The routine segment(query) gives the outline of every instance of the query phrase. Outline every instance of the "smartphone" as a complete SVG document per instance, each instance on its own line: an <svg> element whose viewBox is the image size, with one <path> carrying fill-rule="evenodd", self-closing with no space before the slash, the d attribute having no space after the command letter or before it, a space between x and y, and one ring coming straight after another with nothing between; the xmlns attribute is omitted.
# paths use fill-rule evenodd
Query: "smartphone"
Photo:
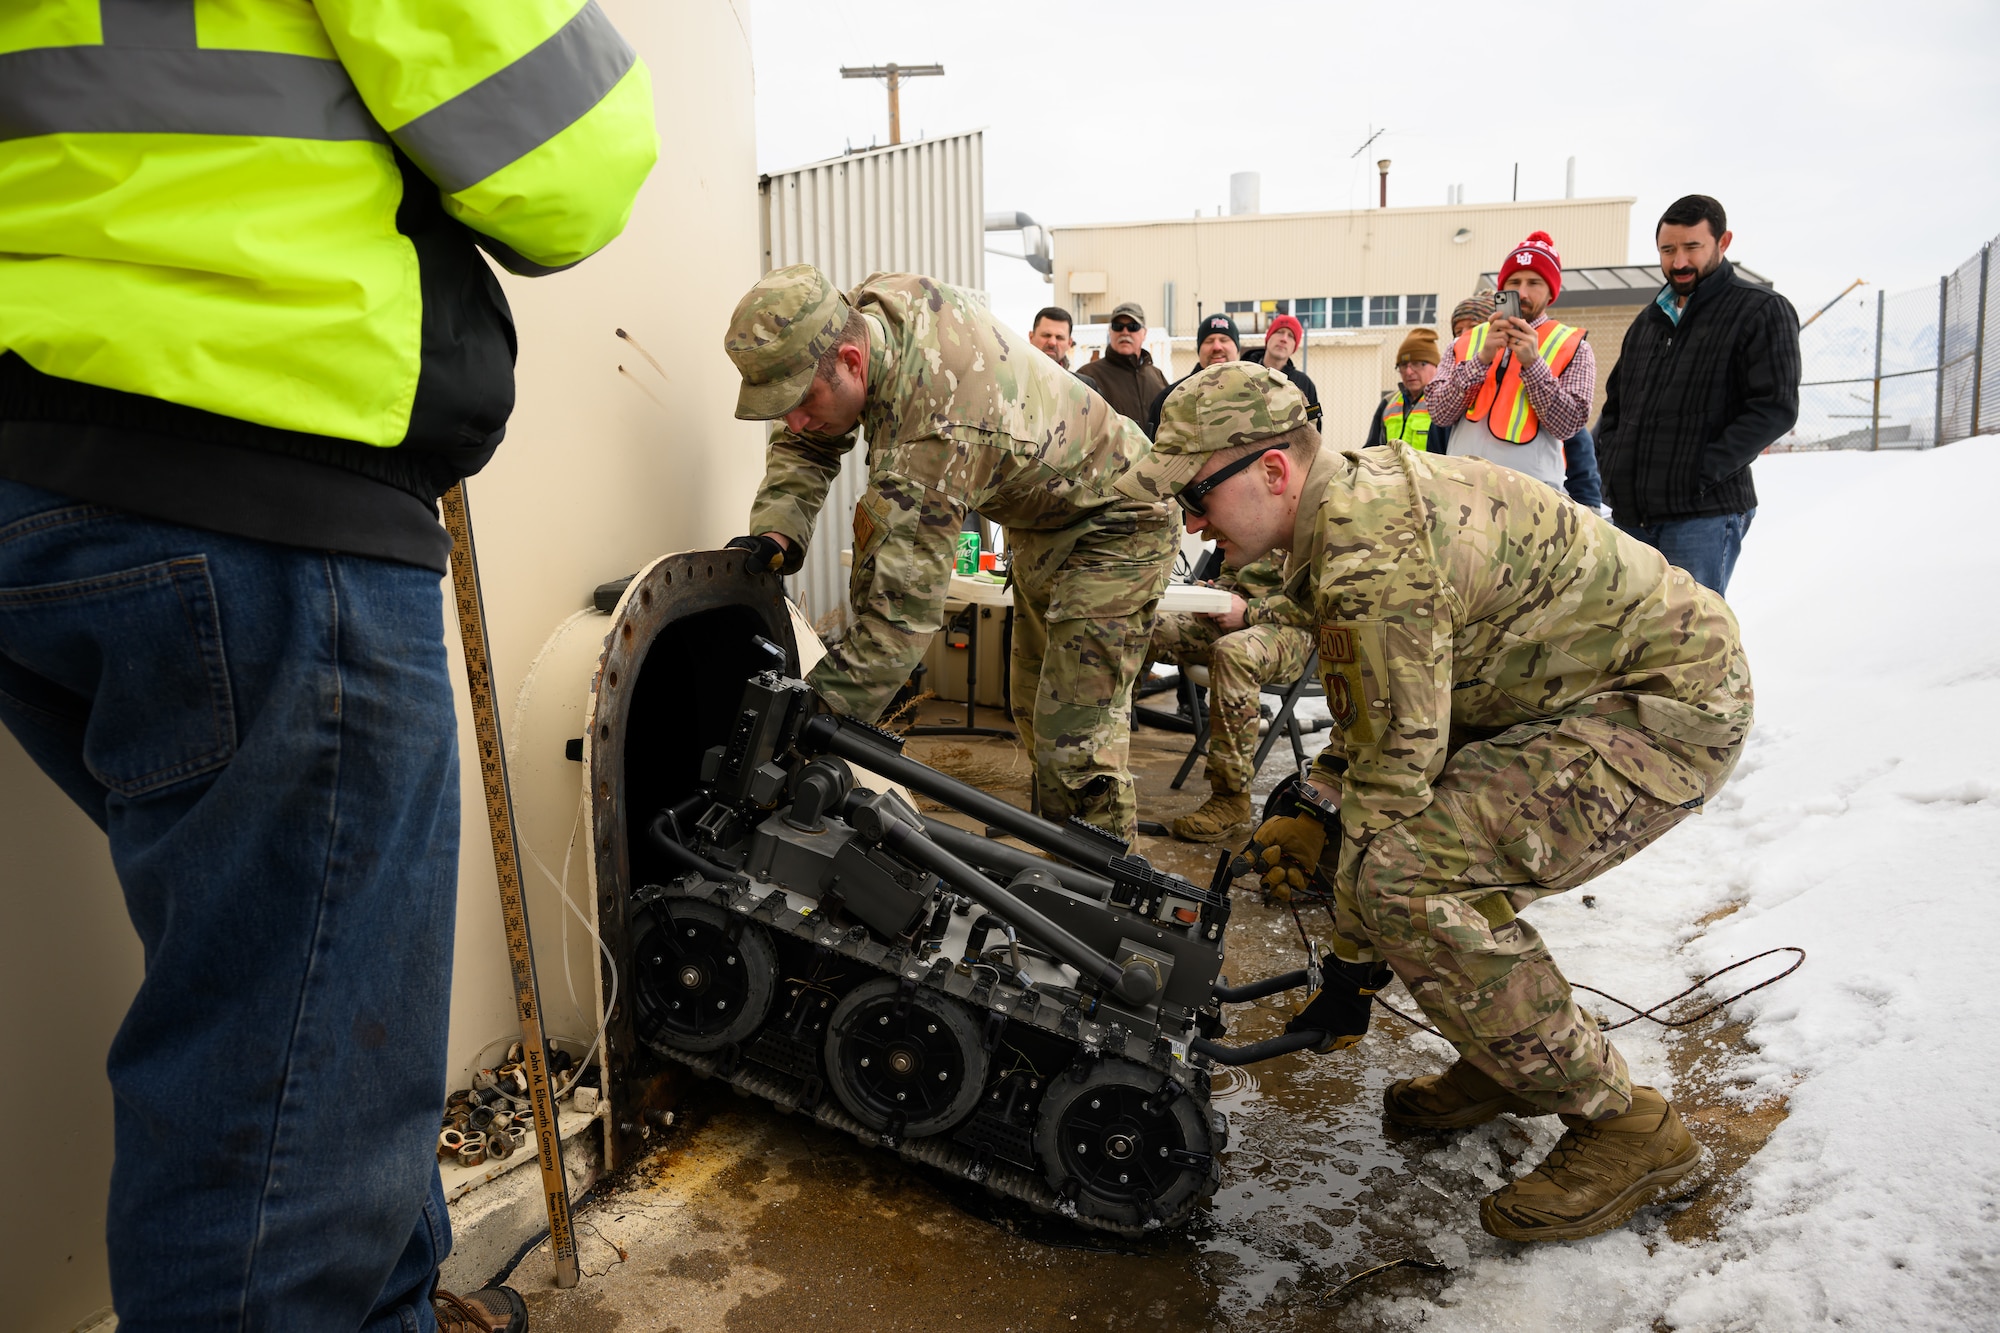
<svg viewBox="0 0 2000 1333"><path fill-rule="evenodd" d="M1521 317L1519 291L1508 290L1497 293L1494 318L1510 318L1517 319Z"/></svg>

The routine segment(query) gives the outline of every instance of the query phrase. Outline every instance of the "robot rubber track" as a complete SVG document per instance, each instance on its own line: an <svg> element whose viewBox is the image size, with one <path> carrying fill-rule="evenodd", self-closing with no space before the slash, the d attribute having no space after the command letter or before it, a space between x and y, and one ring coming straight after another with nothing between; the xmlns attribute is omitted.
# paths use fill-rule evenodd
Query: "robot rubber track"
<svg viewBox="0 0 2000 1333"><path fill-rule="evenodd" d="M1004 1040L1009 1029L1022 1024L1072 1046L1083 1063L1122 1059L1198 1107L1207 1142L1197 1182L1171 1211L1131 1222L1076 1205L1039 1173L995 1150L994 1139L1006 1135L1022 1146L1021 1128L981 1106L957 1132L912 1137L862 1123L826 1088L809 1044L772 1027L712 1053L677 1048L641 1019L642 1036L653 1050L705 1076L721 1080L785 1113L802 1113L863 1143L962 1180L1041 1212L1063 1215L1081 1227L1135 1238L1179 1226L1220 1183L1219 1158L1227 1140L1226 1117L1209 1106L1207 1069L1190 1067L1163 1041L1147 1042L1121 1025L1079 1018L1074 1007L1000 980L997 968L979 967L968 976L942 955L928 959L875 939L861 926L841 927L790 906L783 890L756 891L690 874L669 887L647 886L637 894L649 915L674 902L704 903L727 912L747 931L763 931L805 947L822 959L845 958L874 976L892 977L911 992L950 998L998 1021L982 1028Z"/></svg>

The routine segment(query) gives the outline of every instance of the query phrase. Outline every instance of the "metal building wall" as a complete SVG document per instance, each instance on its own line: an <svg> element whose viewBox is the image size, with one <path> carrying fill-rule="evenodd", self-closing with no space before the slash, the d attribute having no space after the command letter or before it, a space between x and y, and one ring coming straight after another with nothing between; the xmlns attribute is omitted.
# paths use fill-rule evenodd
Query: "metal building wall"
<svg viewBox="0 0 2000 1333"><path fill-rule="evenodd" d="M1441 317L1532 230L1548 230L1569 268L1627 263L1630 197L1181 219L1052 228L1057 256L1054 301L1078 312L1080 320L1102 320L1119 300L1140 300L1157 323L1163 283L1176 282L1175 336L1191 334L1199 315L1223 309L1225 301L1437 293ZM1079 296L1070 289L1071 273L1104 274L1103 294Z"/></svg>
<svg viewBox="0 0 2000 1333"><path fill-rule="evenodd" d="M983 131L973 132L855 153L761 177L759 188L765 270L801 263L817 264L842 289L852 288L874 272L915 272L953 285L984 292ZM795 599L815 623L845 619L847 578L838 553L851 544L851 517L866 479L865 444L854 450L828 493L803 570L789 581Z"/></svg>

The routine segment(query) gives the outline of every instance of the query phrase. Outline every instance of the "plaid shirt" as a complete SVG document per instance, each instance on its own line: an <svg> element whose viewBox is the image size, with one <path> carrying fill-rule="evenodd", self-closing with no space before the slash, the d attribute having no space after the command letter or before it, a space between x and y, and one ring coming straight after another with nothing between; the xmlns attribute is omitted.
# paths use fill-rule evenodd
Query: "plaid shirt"
<svg viewBox="0 0 2000 1333"><path fill-rule="evenodd" d="M1540 430L1556 440L1567 441L1587 425L1596 383L1595 354L1586 336L1560 376L1553 375L1539 356L1531 359L1522 367L1522 380L1527 398L1540 423ZM1440 371L1426 391L1424 401L1434 425L1456 425L1486 379L1489 367L1476 357L1466 363L1457 362L1455 339ZM1532 326L1539 331L1550 321L1545 313Z"/></svg>

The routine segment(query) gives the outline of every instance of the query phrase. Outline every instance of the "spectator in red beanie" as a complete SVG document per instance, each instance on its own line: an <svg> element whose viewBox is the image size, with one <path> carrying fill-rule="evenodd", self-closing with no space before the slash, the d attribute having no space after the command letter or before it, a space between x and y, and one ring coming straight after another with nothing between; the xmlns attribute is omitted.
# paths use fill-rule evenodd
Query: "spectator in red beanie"
<svg viewBox="0 0 2000 1333"><path fill-rule="evenodd" d="M1467 424L1451 433L1453 456L1479 456L1530 475L1563 492L1566 472L1563 444L1586 425L1596 382L1595 358L1584 331L1552 320L1546 312L1560 295L1562 276L1560 258L1549 235L1537 230L1511 251L1499 270L1500 291L1518 293L1521 314L1517 319L1496 313L1488 322L1471 327L1454 341L1445 363L1425 396L1433 426Z"/></svg>
<svg viewBox="0 0 2000 1333"><path fill-rule="evenodd" d="M1271 371L1282 373L1305 397L1307 405L1307 421L1316 427L1320 426L1322 410L1314 383L1306 374L1300 360L1304 346L1305 336L1300 321L1290 313L1277 315L1266 328L1264 346L1244 353L1242 360L1265 365Z"/></svg>

